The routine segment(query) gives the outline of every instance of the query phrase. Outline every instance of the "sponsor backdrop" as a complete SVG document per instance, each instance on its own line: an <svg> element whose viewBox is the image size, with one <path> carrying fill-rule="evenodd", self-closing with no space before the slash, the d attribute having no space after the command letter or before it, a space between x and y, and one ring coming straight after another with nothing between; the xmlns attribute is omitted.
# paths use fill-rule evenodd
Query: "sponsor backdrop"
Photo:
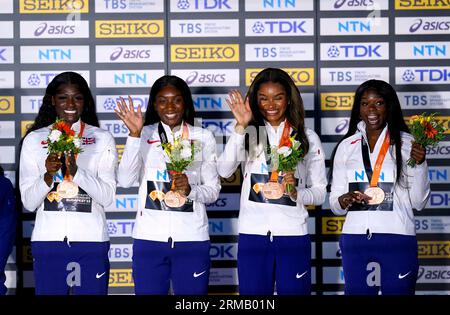
<svg viewBox="0 0 450 315"><path fill-rule="evenodd" d="M113 110L119 96L131 95L136 105L146 107L150 87L156 78L166 73L177 75L185 79L192 89L197 112L204 126L216 134L220 153L222 143L233 126L233 119L225 101L228 91L236 87L244 93L258 71L266 67L281 67L290 74L300 89L305 102L307 125L320 135L328 158L337 141L346 131L355 88L367 79L376 78L390 82L397 90L406 117L423 112L439 112L438 117L448 126L450 119L450 2L433 0L420 1L402 0L146 0L0 0L0 160L8 177L16 184L19 141L37 113L46 86L57 73L72 69L83 75L92 87L102 128L109 130L116 138L119 156L123 151L128 130L116 117ZM419 294L448 294L450 290L450 218L448 214L450 199L450 141L446 141L427 151L433 192L425 211L417 213L416 224L419 241L420 269L417 290ZM219 199L207 208L210 222L212 270L210 280L210 293L237 293L237 223L241 174L239 170L230 178L222 180L223 188ZM327 202L321 207L310 207L309 229L313 239L313 293L318 294L342 294L344 283L338 239L345 218L333 216ZM133 281L131 272L132 244L131 235L137 203L137 186L129 189L118 188L114 203L107 211L108 227L111 238L110 258L111 262L110 294L133 294ZM23 211L16 249L7 264L7 283L10 295L21 291L33 293L32 258L30 248L30 237L34 222L34 214ZM379 265L368 266L375 274Z"/></svg>

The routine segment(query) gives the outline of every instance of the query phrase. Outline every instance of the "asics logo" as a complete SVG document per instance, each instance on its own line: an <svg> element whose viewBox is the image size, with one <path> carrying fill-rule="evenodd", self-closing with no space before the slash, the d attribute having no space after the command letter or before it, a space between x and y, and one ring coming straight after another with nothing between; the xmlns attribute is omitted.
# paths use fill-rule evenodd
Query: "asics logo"
<svg viewBox="0 0 450 315"><path fill-rule="evenodd" d="M296 277L298 279L299 279L303 277L308 271L307 271L303 272L303 273L299 275L297 272Z"/></svg>
<svg viewBox="0 0 450 315"><path fill-rule="evenodd" d="M100 274L98 272L96 275L97 280L98 279L102 277L104 275L105 275L106 272L104 272Z"/></svg>
<svg viewBox="0 0 450 315"><path fill-rule="evenodd" d="M199 273L194 272L193 275L194 278L196 278L200 276L206 272L206 270L203 271Z"/></svg>
<svg viewBox="0 0 450 315"><path fill-rule="evenodd" d="M410 270L408 273L407 271L407 273L402 275L401 273L399 274L398 275L398 279L402 279L409 275L411 272Z"/></svg>

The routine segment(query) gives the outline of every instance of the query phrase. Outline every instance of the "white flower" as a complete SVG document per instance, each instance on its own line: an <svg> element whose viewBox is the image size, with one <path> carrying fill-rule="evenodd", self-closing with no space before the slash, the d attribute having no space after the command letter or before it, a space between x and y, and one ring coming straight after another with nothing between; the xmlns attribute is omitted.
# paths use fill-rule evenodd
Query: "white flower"
<svg viewBox="0 0 450 315"><path fill-rule="evenodd" d="M191 158L192 154L191 149L190 147L183 147L183 149L181 151L180 155L182 159L187 159Z"/></svg>
<svg viewBox="0 0 450 315"><path fill-rule="evenodd" d="M292 153L292 149L286 146L283 146L277 149L277 153L284 156L285 157L287 157Z"/></svg>
<svg viewBox="0 0 450 315"><path fill-rule="evenodd" d="M54 142L58 141L60 137L62 134L62 132L56 129L54 130L52 130L49 136L49 140L52 142Z"/></svg>
<svg viewBox="0 0 450 315"><path fill-rule="evenodd" d="M190 148L191 146L191 144L189 140L185 139L184 138L181 142L181 144L183 148L183 149Z"/></svg>
<svg viewBox="0 0 450 315"><path fill-rule="evenodd" d="M80 148L81 146L81 139L79 138L75 138L74 137L73 142L76 148Z"/></svg>

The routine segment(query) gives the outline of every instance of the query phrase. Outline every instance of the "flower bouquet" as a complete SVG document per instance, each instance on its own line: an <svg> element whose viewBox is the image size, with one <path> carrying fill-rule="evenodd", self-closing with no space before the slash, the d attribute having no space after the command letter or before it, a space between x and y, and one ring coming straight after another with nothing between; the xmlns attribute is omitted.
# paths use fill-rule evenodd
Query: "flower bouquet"
<svg viewBox="0 0 450 315"><path fill-rule="evenodd" d="M48 151L49 154L57 154L59 158L64 154L69 153L76 155L82 152L81 145L82 141L81 139L84 128L84 124L82 125L80 133L76 134L66 122L61 119L57 119L53 125L47 139ZM57 187L57 194L58 198L72 198L78 195L79 190L78 185L71 180L69 173L67 169L63 182L59 183Z"/></svg>
<svg viewBox="0 0 450 315"><path fill-rule="evenodd" d="M167 170L171 176L183 173L192 162L194 161L195 155L199 150L197 142L191 140L185 139L185 137L180 136L178 137L174 137L173 143L162 143L161 145L165 153L169 159L169 162L167 164ZM171 189L172 190L165 194L164 200L166 204L170 207L181 207L186 201L186 197L181 195L179 192L174 192L174 182L172 179Z"/></svg>
<svg viewBox="0 0 450 315"><path fill-rule="evenodd" d="M294 171L299 161L303 160L304 154L299 141L295 140L296 134L280 142L279 146L272 146L270 154L271 160L271 169L278 171L273 173L283 172L285 173ZM286 192L290 193L294 187L290 184L286 184Z"/></svg>
<svg viewBox="0 0 450 315"><path fill-rule="evenodd" d="M76 155L82 152L81 145L81 135L75 133L67 123L61 119L57 119L52 126L51 131L47 139L48 149L48 154L56 153L59 157L64 153L72 153Z"/></svg>
<svg viewBox="0 0 450 315"><path fill-rule="evenodd" d="M429 145L436 146L439 142L443 140L446 128L441 124L438 121L435 117L436 112L429 115L427 115L424 113L420 115L415 115L410 118L410 130L411 134L414 138L414 142L419 144L425 147ZM415 167L416 163L414 159L410 158L407 162L407 166Z"/></svg>

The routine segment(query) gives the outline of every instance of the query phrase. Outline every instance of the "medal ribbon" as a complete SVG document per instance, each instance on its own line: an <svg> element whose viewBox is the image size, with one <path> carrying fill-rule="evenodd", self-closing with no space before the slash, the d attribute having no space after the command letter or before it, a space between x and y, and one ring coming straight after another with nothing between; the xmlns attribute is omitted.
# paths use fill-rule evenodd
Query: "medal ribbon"
<svg viewBox="0 0 450 315"><path fill-rule="evenodd" d="M85 127L85 123L84 122L80 120L80 128L79 137L82 138L84 131ZM64 180L71 180L71 176L68 168L66 168L66 171L64 175ZM75 155L75 159L77 159L78 155L79 154Z"/></svg>
<svg viewBox="0 0 450 315"><path fill-rule="evenodd" d="M283 130L282 135L279 142L278 148L280 148L284 146L289 146L291 143L289 137L290 133L289 133L291 126L287 119L285 121L285 125ZM272 182L278 182L278 170L274 170L273 168L269 181ZM267 142L269 147L270 144L268 140Z"/></svg>
<svg viewBox="0 0 450 315"><path fill-rule="evenodd" d="M164 144L168 143L167 135L161 122L158 125L158 132L160 137L161 143L165 143ZM182 134L181 136L183 140L188 140L189 136L189 130L187 124L184 122L182 125ZM180 173L174 171L169 171L169 174L172 176ZM171 190L174 190L174 182L172 179Z"/></svg>
<svg viewBox="0 0 450 315"><path fill-rule="evenodd" d="M381 148L376 160L374 168L372 172L368 150L368 146L363 137L361 143L362 153L365 170L368 178L370 182L370 187L377 187L378 182L382 167L383 162L387 152L390 145L390 141L389 132L387 131Z"/></svg>

